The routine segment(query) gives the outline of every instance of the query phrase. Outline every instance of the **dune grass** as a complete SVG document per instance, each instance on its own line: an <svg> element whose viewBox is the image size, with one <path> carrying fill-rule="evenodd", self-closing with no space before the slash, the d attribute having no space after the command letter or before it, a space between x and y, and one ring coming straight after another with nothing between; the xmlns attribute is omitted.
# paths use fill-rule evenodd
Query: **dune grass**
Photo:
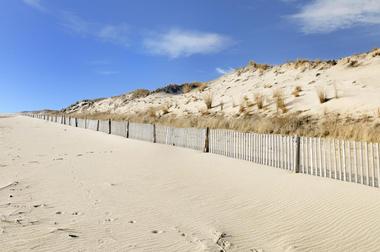
<svg viewBox="0 0 380 252"><path fill-rule="evenodd" d="M198 128L211 128L230 129L245 132L251 132L271 134L294 135L314 137L327 137L339 139L374 142L380 142L380 119L375 114L372 116L365 115L358 118L344 117L338 114L330 113L318 116L303 116L296 113L279 114L270 117L262 115L260 111L254 114L245 114L239 117L227 117L222 114L208 112L197 115L177 116L170 113L164 114L154 113L146 111L142 111L134 114L112 114L108 113L78 114L70 114L71 117L95 119L101 120L110 119L119 121L128 120L132 122L156 124L160 124L174 127L187 128L193 127ZM150 107L148 111L156 111Z"/></svg>

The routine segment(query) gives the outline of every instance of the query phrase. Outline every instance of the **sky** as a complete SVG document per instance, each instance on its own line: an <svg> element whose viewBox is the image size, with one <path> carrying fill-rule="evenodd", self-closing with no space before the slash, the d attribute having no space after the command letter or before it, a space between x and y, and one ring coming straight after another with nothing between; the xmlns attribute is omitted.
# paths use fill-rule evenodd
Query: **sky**
<svg viewBox="0 0 380 252"><path fill-rule="evenodd" d="M49 0L0 0L0 112L12 112L45 109L61 109L79 100L113 96L122 94L138 88L154 89L169 84L211 80L236 68L244 66L250 59L260 63L277 64L298 58L317 59L333 59L367 51L380 46L380 0L241 0Z"/></svg>

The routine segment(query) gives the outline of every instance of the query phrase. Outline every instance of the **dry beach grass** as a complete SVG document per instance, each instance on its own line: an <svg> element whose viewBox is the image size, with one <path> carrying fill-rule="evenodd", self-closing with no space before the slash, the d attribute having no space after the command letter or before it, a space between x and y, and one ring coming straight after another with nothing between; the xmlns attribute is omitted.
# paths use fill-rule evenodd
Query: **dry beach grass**
<svg viewBox="0 0 380 252"><path fill-rule="evenodd" d="M151 109L140 114L126 115L102 113L96 114L73 114L70 116L81 118L87 118L103 120L109 119L116 120L128 120L132 122L159 124L176 127L184 128L188 127L203 128L210 127L208 128L231 129L243 132L251 132L264 133L318 137L327 137L350 140L376 142L380 142L380 118L373 116L364 116L360 118L351 118L343 115L335 114L327 114L320 118L314 118L310 116L301 116L297 114L279 114L273 117L265 117L259 114L245 115L233 118L228 118L219 113L199 116L193 116L179 117L168 114L159 115L158 110Z"/></svg>

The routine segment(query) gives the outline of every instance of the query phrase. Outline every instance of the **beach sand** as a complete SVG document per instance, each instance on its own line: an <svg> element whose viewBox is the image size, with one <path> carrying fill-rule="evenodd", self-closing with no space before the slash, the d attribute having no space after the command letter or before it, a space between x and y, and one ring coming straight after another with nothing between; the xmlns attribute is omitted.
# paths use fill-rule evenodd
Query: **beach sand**
<svg viewBox="0 0 380 252"><path fill-rule="evenodd" d="M7 251L324 251L378 251L380 247L380 189L300 174L294 174L278 169L216 155L175 147L122 138L88 130L61 125L26 117L17 116L0 119L0 251Z"/></svg>

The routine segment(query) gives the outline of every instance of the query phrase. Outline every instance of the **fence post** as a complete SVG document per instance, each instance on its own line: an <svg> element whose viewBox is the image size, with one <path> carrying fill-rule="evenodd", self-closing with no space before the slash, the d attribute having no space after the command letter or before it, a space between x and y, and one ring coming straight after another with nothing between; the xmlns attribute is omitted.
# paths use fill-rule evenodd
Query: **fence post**
<svg viewBox="0 0 380 252"><path fill-rule="evenodd" d="M129 123L130 125L129 121L127 121L126 128L126 138L129 138Z"/></svg>
<svg viewBox="0 0 380 252"><path fill-rule="evenodd" d="M97 120L97 127L96 131L99 131L100 120Z"/></svg>
<svg viewBox="0 0 380 252"><path fill-rule="evenodd" d="M109 126L109 130L108 134L111 134L111 119L109 119L108 122Z"/></svg>
<svg viewBox="0 0 380 252"><path fill-rule="evenodd" d="M156 143L156 124L153 124L153 143Z"/></svg>
<svg viewBox="0 0 380 252"><path fill-rule="evenodd" d="M206 129L205 137L205 141L204 152L207 153L208 153L210 148L209 147L209 132L210 130L208 126Z"/></svg>
<svg viewBox="0 0 380 252"><path fill-rule="evenodd" d="M75 118L75 127L78 127L78 120L79 119Z"/></svg>
<svg viewBox="0 0 380 252"><path fill-rule="evenodd" d="M297 136L295 138L295 155L294 159L295 157L294 164L294 171L295 173L299 173L300 171L300 138L301 137Z"/></svg>

